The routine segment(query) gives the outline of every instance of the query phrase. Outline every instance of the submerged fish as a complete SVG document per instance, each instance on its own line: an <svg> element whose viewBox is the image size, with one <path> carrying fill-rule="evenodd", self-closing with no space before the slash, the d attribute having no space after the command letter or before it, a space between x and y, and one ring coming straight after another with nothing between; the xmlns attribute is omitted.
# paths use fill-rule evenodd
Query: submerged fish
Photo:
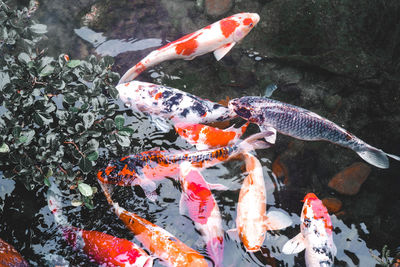
<svg viewBox="0 0 400 267"><path fill-rule="evenodd" d="M308 193L304 199L304 203L301 215L301 232L285 244L282 249L282 252L286 254L295 254L300 252L305 249L305 256L306 266L311 267L325 267L332 266L334 262L334 258L336 254L337 250L332 238L332 231L333 229L330 217L325 206L323 204L314 193Z"/></svg>
<svg viewBox="0 0 400 267"><path fill-rule="evenodd" d="M146 69L167 60L180 59L191 60L198 56L205 54L209 52L213 52L217 60L220 60L224 55L228 53L235 44L247 35L258 22L260 18L258 14L254 13L239 13L223 19L170 43L152 52L131 68L123 75L118 84L128 82L133 80L142 72Z"/></svg>
<svg viewBox="0 0 400 267"><path fill-rule="evenodd" d="M0 266L13 266L24 267L28 267L29 265L16 249L11 245L0 238Z"/></svg>
<svg viewBox="0 0 400 267"><path fill-rule="evenodd" d="M140 241L144 247L148 249L153 255L161 260L168 266L183 266L204 267L208 266L207 262L201 254L186 245L170 233L164 229L142 218L136 214L125 210L112 200L106 185L100 183L108 202L112 207L117 216L121 219L128 229L134 234L136 239Z"/></svg>
<svg viewBox="0 0 400 267"><path fill-rule="evenodd" d="M261 97L253 97L249 96L231 100L229 104L230 108L243 118L260 126L261 130L271 131L275 130L283 134L304 140L325 140L352 149L362 158L369 163L380 168L389 168L389 163L388 156L400 161L400 157L386 153L381 150L371 146L366 143L336 124L308 110L272 99ZM275 137L268 139L273 144Z"/></svg>
<svg viewBox="0 0 400 267"><path fill-rule="evenodd" d="M221 147L233 144L237 142L244 133L248 127L249 123L247 123L242 126L238 128L232 126L224 130L201 124L195 124L177 123L175 127L176 132L189 143L196 146L198 150L208 149L217 147Z"/></svg>
<svg viewBox="0 0 400 267"><path fill-rule="evenodd" d="M173 124L180 123L194 124L199 123L204 124L221 121L229 120L237 116L235 113L226 107L208 100L202 99L189 93L173 88L155 84L137 81L121 84L116 87L119 92L120 99L133 110L149 114L155 121L161 129L169 129L168 123L164 120L170 120Z"/></svg>
<svg viewBox="0 0 400 267"><path fill-rule="evenodd" d="M124 186L140 185L146 194L150 199L154 199L156 186L154 182L167 177L171 177L176 179L179 174L180 168L180 163L187 161L197 168L206 168L214 165L218 163L226 161L246 151L268 148L269 144L259 139L272 134L268 132L255 134L236 144L220 148L197 151L171 152L167 151L148 151L133 155L126 156L119 160L111 161L108 166L100 170L97 175L98 179L103 183Z"/></svg>
<svg viewBox="0 0 400 267"><path fill-rule="evenodd" d="M237 208L236 229L228 230L230 234L237 231L238 236L244 245L247 251L258 251L260 248L264 241L267 230L276 230L286 228L292 224L292 220L285 213L277 211L271 211L266 214L266 194L265 183L261 164L257 158L249 153L244 153L244 157L248 174L244 180L239 194L239 198Z"/></svg>
<svg viewBox="0 0 400 267"><path fill-rule="evenodd" d="M214 263L214 266L222 266L224 247L224 232L222 228L222 221L220 212L217 204L211 192L209 184L205 180L198 169L194 167L188 162L182 162L180 168L180 180L182 191L180 202L180 213L187 216L193 220L196 229L201 233L206 244L206 247L208 254L212 259ZM220 184L220 189L228 189L221 186Z"/></svg>
<svg viewBox="0 0 400 267"><path fill-rule="evenodd" d="M124 266L149 267L153 265L153 260L144 250L134 243L127 240L115 237L102 232L82 229L68 225L66 217L62 213L59 197L53 192L54 186L48 192L48 205L55 217L55 221L59 224L65 239L74 249L82 249L89 257L89 258L99 264L106 266Z"/></svg>

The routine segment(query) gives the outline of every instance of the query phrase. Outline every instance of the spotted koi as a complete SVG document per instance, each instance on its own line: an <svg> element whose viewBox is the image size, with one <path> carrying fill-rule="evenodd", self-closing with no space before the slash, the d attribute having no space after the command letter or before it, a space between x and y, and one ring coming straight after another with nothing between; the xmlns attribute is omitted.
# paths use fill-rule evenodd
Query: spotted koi
<svg viewBox="0 0 400 267"><path fill-rule="evenodd" d="M371 146L347 131L336 124L308 110L272 99L261 97L253 97L249 96L231 100L228 105L230 109L234 111L241 117L251 122L259 125L262 130L273 131L274 129L279 132L299 139L311 141L320 140L328 141L351 149L367 162L379 168L389 168L389 163L388 156L399 161L400 157L395 155L389 154L381 150ZM275 142L275 138L270 138L269 142Z"/></svg>
<svg viewBox="0 0 400 267"><path fill-rule="evenodd" d="M337 250L332 237L333 226L330 217L326 208L314 193L308 193L304 199L304 203L301 214L301 227L300 225L301 232L296 236L287 242L282 248L282 252L286 254L295 254L300 252L305 249L305 256L306 266L311 267L325 267L332 266L334 262L334 258L336 254Z"/></svg>
<svg viewBox="0 0 400 267"><path fill-rule="evenodd" d="M223 19L205 27L195 32L191 33L156 50L152 52L131 68L123 75L118 84L126 83L133 80L142 72L147 69L164 61L176 59L180 59L191 60L198 56L200 56L213 51L215 56L218 61L229 52L236 43L245 37L258 22L260 18L258 14L254 13L239 13Z"/></svg>
<svg viewBox="0 0 400 267"><path fill-rule="evenodd" d="M13 266L28 267L29 265L26 261L16 249L11 245L0 238L0 266Z"/></svg>
<svg viewBox="0 0 400 267"><path fill-rule="evenodd" d="M166 119L170 121L174 124L178 123L193 124L200 123L205 124L213 122L224 121L235 118L237 115L232 111L226 107L208 100L202 99L189 93L173 88L155 84L137 81L121 84L116 87L119 92L120 99L134 111L146 113L153 117L158 117L164 120Z"/></svg>
<svg viewBox="0 0 400 267"><path fill-rule="evenodd" d="M224 130L205 125L199 124L191 124L179 123L174 125L176 132L190 144L195 145L198 150L208 149L210 148L227 146L237 142L244 133L248 127L249 123L247 123L242 126L238 128L232 126Z"/></svg>

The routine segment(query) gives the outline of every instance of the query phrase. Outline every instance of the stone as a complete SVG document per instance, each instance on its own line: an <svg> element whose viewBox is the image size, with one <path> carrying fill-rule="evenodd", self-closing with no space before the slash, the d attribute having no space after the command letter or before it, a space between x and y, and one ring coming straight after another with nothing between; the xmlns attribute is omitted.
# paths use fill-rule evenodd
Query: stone
<svg viewBox="0 0 400 267"><path fill-rule="evenodd" d="M280 160L280 157L278 156L274 161L272 164L271 169L272 167L272 171L278 179L283 179L284 184L286 184L286 186L289 182L289 176L287 168L284 163L283 164Z"/></svg>
<svg viewBox="0 0 400 267"><path fill-rule="evenodd" d="M322 199L322 202L327 209L328 209L329 213L337 213L342 207L342 203L339 199L331 197L326 198Z"/></svg>
<svg viewBox="0 0 400 267"><path fill-rule="evenodd" d="M328 186L338 192L345 195L356 195L359 191L362 184L364 183L371 171L371 168L367 164L360 162L356 162L335 175L329 182Z"/></svg>
<svg viewBox="0 0 400 267"><path fill-rule="evenodd" d="M214 16L219 16L223 15L229 11L232 7L232 0L206 0L205 3L205 10L207 15Z"/></svg>

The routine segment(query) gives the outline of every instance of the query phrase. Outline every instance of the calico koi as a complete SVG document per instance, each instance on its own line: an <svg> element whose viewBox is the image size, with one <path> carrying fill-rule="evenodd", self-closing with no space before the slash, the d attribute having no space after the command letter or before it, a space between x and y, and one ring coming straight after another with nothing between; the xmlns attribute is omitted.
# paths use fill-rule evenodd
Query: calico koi
<svg viewBox="0 0 400 267"><path fill-rule="evenodd" d="M180 123L193 124L200 123L204 124L221 121L229 120L238 116L232 111L226 107L208 100L202 99L189 93L173 88L155 84L137 81L121 84L116 87L119 93L120 99L133 110L137 112L139 111L150 115L162 130L170 128L165 120L170 120L173 124Z"/></svg>
<svg viewBox="0 0 400 267"><path fill-rule="evenodd" d="M99 182L102 188L108 202L112 207L115 213L122 221L130 231L134 234L136 239L140 241L144 247L150 251L154 256L160 259L168 266L183 266L204 267L208 266L207 262L201 254L186 245L166 230L148 221L134 213L126 211L124 208L120 207L118 203L113 202L107 186Z"/></svg>
<svg viewBox="0 0 400 267"><path fill-rule="evenodd" d="M177 179L180 169L180 163L186 161L190 162L193 166L200 169L209 167L221 162L227 161L245 151L268 148L269 144L259 139L271 134L267 132L255 134L251 136L239 143L225 147L206 150L194 151L173 152L165 151L147 151L137 154L126 156L119 160L114 160L109 163L107 167L100 169L97 174L97 178L103 183L124 186L140 185L149 199L154 199L154 195L156 186L154 181L160 180L166 177L171 177Z"/></svg>
<svg viewBox="0 0 400 267"><path fill-rule="evenodd" d="M196 146L198 150L208 149L210 148L227 146L237 142L244 133L248 127L249 123L247 123L242 126L238 128L232 126L224 130L205 125L199 124L191 124L179 123L174 125L176 132L182 137L189 143Z"/></svg>
<svg viewBox="0 0 400 267"><path fill-rule="evenodd" d="M142 72L147 69L164 61L176 59L180 59L191 60L198 56L200 56L210 52L214 52L215 59L219 60L227 54L237 42L244 38L254 27L260 19L259 15L255 13L239 13L223 19L192 33L182 37L175 41L171 42L160 48L152 52L131 68L123 75L118 84L126 83L133 80Z"/></svg>
<svg viewBox="0 0 400 267"><path fill-rule="evenodd" d="M144 250L134 243L127 240L115 237L102 232L81 229L68 224L66 217L62 214L59 196L53 191L57 190L53 185L49 190L47 195L49 208L53 214L56 222L60 225L61 230L66 241L75 249L80 249L84 251L89 258L99 264L106 266L124 266L147 267L153 266L153 260Z"/></svg>
<svg viewBox="0 0 400 267"><path fill-rule="evenodd" d="M16 249L11 245L0 238L0 266L11 266L28 267L29 265Z"/></svg>
<svg viewBox="0 0 400 267"><path fill-rule="evenodd" d="M206 244L206 247L208 254L212 259L214 263L214 266L222 266L224 247L224 232L222 228L222 221L220 212L217 204L211 192L211 186L205 180L198 169L194 167L188 162L183 162L180 166L180 180L182 191L180 202L180 213L189 217L194 223L197 230L201 233ZM228 188L218 184L218 189L224 190ZM213 186L213 190L217 187Z"/></svg>
<svg viewBox="0 0 400 267"><path fill-rule="evenodd" d="M264 241L267 230L276 230L285 228L291 225L292 221L289 216L282 212L278 211L274 211L266 212L266 193L265 184L263 176L263 172L261 164L257 158L249 153L243 153L246 165L246 170L248 174L244 180L239 194L239 198L237 208L236 227L238 228L229 230L230 234L236 231L246 250L254 252L259 250Z"/></svg>
<svg viewBox="0 0 400 267"><path fill-rule="evenodd" d="M301 214L301 224L300 226L301 232L285 244L282 249L282 252L286 254L295 254L300 252L305 249L305 256L306 266L311 267L328 267L333 265L335 256L337 251L336 247L333 241L332 234L333 229L330 217L326 208L314 193L308 193L304 199L304 203Z"/></svg>
<svg viewBox="0 0 400 267"><path fill-rule="evenodd" d="M324 140L349 148L356 152L359 156L369 163L380 168L389 168L389 163L388 156L392 158L400 161L400 157L395 155L389 154L381 150L371 146L347 131L336 124L308 110L272 99L261 97L253 97L249 96L231 100L228 105L230 109L234 111L241 117L251 122L259 125L262 131L275 131L275 135L267 141L274 143L276 136L276 131L296 138L309 141Z"/></svg>

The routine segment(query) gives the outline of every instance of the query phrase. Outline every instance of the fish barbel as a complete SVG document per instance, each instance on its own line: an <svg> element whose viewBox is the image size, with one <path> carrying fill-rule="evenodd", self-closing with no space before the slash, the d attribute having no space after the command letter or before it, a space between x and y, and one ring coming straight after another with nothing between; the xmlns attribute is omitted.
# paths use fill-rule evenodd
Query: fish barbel
<svg viewBox="0 0 400 267"><path fill-rule="evenodd" d="M311 141L322 140L328 141L351 149L367 162L379 168L389 168L389 163L388 156L400 161L399 156L386 153L381 150L371 146L336 124L308 110L292 105L268 98L251 96L241 97L230 101L228 106L241 117L251 122L259 125L261 130L276 131L299 139ZM273 142L275 138L270 138L269 142Z"/></svg>

